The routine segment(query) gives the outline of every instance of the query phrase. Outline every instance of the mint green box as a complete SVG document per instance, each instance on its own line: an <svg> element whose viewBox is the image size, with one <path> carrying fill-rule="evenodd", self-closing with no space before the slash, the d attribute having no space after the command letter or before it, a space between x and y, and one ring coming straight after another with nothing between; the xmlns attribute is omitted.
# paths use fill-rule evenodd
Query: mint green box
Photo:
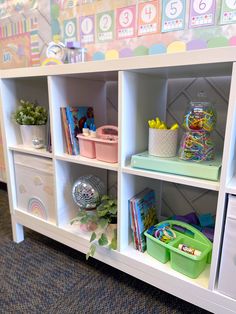
<svg viewBox="0 0 236 314"><path fill-rule="evenodd" d="M213 161L204 161L200 162L188 161L184 161L178 158L177 156L168 158L164 158L153 156L148 154L148 151L138 154L132 156L131 161L131 166L135 168L139 168L143 169L175 174L180 175L205 179L214 181L218 181L220 173L221 166L222 160L221 156L218 155Z"/></svg>

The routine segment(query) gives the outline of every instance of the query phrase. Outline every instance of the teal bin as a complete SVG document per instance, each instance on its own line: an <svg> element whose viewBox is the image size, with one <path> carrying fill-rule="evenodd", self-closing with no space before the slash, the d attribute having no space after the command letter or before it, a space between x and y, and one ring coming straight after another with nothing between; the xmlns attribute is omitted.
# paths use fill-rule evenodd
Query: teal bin
<svg viewBox="0 0 236 314"><path fill-rule="evenodd" d="M172 230L173 229L176 235L176 238L168 243L165 243L154 237L145 231L145 235L147 240L147 253L159 261L163 263L170 261L172 268L177 271L193 279L197 278L211 260L212 244L200 231L188 224L180 221L174 220L166 220L156 225L156 226L160 225L164 223L169 223ZM179 244L183 244L187 246L191 247L202 252L200 256L195 256L188 253L182 251L178 249ZM175 226L180 226L184 228L189 231L187 234L179 231L175 230Z"/></svg>

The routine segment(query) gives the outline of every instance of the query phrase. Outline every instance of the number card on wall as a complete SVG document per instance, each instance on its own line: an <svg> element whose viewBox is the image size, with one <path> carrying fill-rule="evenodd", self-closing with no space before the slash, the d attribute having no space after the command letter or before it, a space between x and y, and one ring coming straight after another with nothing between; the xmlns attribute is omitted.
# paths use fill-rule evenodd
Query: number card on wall
<svg viewBox="0 0 236 314"><path fill-rule="evenodd" d="M221 24L227 24L236 23L236 0L222 0L221 12L220 23Z"/></svg>
<svg viewBox="0 0 236 314"><path fill-rule="evenodd" d="M91 16L84 16L80 17L80 41L83 45L84 44L94 43L95 39L95 28L94 26L95 22L94 15L89 15Z"/></svg>
<svg viewBox="0 0 236 314"><path fill-rule="evenodd" d="M136 16L136 6L135 5L131 6L122 8L118 8L116 12L116 37L117 39L130 38L135 36Z"/></svg>
<svg viewBox="0 0 236 314"><path fill-rule="evenodd" d="M214 25L216 8L216 0L191 0L190 5L190 9L189 26L190 28L201 27L207 26Z"/></svg>
<svg viewBox="0 0 236 314"><path fill-rule="evenodd" d="M139 2L138 11L138 36L148 35L159 32L158 31L158 30L160 23L160 15L159 1L150 1L152 2L140 3Z"/></svg>
<svg viewBox="0 0 236 314"><path fill-rule="evenodd" d="M109 12L105 12L97 14L96 18L97 22L97 38L98 42L102 42L111 41L114 39L114 11L107 11Z"/></svg>
<svg viewBox="0 0 236 314"><path fill-rule="evenodd" d="M68 20L66 20L64 22L64 39L65 45L68 42L76 41L77 39L77 25L76 18Z"/></svg>
<svg viewBox="0 0 236 314"><path fill-rule="evenodd" d="M186 4L186 0L162 0L162 32L167 32L180 30L184 29L185 24Z"/></svg>

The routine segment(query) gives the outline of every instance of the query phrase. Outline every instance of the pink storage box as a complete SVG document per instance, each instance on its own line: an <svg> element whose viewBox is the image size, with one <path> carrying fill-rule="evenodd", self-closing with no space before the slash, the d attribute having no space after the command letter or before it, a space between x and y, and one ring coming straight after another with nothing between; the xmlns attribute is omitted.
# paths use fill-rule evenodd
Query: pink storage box
<svg viewBox="0 0 236 314"><path fill-rule="evenodd" d="M81 134L77 135L78 140L79 138L79 143L80 155L88 158L92 158L92 159L96 158L95 145L94 141L91 140L92 138L84 136L83 134Z"/></svg>
<svg viewBox="0 0 236 314"><path fill-rule="evenodd" d="M118 129L116 126L106 125L97 129L96 133L97 137L95 138L88 136L88 137L81 134L78 135L80 151L80 155L89 158L95 158L101 161L110 163L114 163L118 162Z"/></svg>

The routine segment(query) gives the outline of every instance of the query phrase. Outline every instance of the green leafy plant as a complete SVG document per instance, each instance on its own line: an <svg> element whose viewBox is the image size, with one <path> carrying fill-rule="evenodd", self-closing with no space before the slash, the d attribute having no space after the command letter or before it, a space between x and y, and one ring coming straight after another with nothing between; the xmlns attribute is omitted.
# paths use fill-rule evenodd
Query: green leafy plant
<svg viewBox="0 0 236 314"><path fill-rule="evenodd" d="M117 224L117 200L111 198L107 195L103 195L101 198L101 204L97 207L95 212L91 214L89 211L84 210L80 211L76 217L71 220L71 224L76 222L80 222L81 224L86 226L86 231L92 231L90 241L91 245L86 255L86 259L95 254L96 250L96 244L98 243L99 246L107 246L111 249L115 250L117 247L117 229L111 230L111 234L109 238L109 233L111 224Z"/></svg>
<svg viewBox="0 0 236 314"><path fill-rule="evenodd" d="M48 113L46 109L40 105L37 104L37 102L31 102L20 99L20 105L13 115L14 118L17 123L21 125L44 125L47 123Z"/></svg>

